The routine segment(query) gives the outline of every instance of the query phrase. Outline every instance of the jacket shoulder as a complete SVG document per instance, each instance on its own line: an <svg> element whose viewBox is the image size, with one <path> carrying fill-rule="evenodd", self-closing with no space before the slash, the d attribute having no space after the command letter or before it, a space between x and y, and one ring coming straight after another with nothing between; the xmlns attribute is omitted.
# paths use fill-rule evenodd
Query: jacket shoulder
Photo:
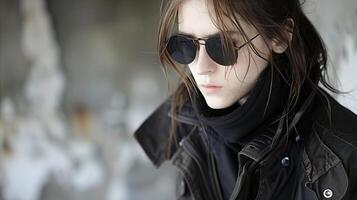
<svg viewBox="0 0 357 200"><path fill-rule="evenodd" d="M329 149L328 154L330 156L317 156L320 160L323 158L331 158L331 155L335 155L338 159L337 160L342 163L343 168L339 168L341 173L346 173L346 179L348 179L348 185L344 194L344 199L356 199L357 194L354 191L357 186L357 137L357 115L330 96L329 97L331 117L329 120L327 106L323 103L314 106L319 107L319 112L312 116L316 118L314 128L317 132L323 144L320 149ZM327 159L323 166L326 166L326 163L331 163L332 159ZM342 188L344 187L340 180L338 186ZM342 178L339 174L337 178ZM332 182L336 182L335 178ZM331 185L331 180L328 185Z"/></svg>
<svg viewBox="0 0 357 200"><path fill-rule="evenodd" d="M327 99L328 97L328 103L324 96L318 96L315 105L317 112L312 116L316 119L315 121L320 127L326 129L331 135L351 144L357 149L357 115L353 112L341 104L329 94L325 92Z"/></svg>

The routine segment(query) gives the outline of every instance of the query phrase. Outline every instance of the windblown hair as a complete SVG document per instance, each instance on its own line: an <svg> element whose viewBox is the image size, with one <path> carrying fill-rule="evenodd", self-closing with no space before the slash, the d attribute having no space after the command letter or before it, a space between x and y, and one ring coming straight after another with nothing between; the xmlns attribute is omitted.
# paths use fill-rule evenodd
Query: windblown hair
<svg viewBox="0 0 357 200"><path fill-rule="evenodd" d="M207 4L211 9L211 19L219 31L220 35L224 42L223 45L225 53L229 54L234 51L232 39L228 35L227 31L231 31L232 25L245 41L249 41L249 39L242 27L239 20L242 20L255 28L262 37L266 43L273 40L288 45L288 47L282 55L278 55L272 52L268 61L273 70L277 70L282 74L277 63L279 58L283 57L288 68L288 77L283 78L287 81L290 88L287 104L285 110L286 115L279 120L289 120L289 116L293 115L302 90L302 85L307 86L321 95L325 95L318 86L319 82L328 89L336 94L341 92L334 88L327 82L328 78L326 73L327 55L325 46L318 32L302 10L302 3L298 0L205 0ZM178 13L181 3L186 0L163 0L161 11L161 15L158 33L158 42L157 46L159 55L159 59L163 70L166 76L169 69L173 69L180 78L180 82L171 99L171 113L174 115L171 120L171 126L170 143L175 142L177 146L175 114L181 107L191 96L196 89L194 81L186 69L173 61L166 50L166 41L177 29L178 23ZM249 54L254 53L261 57L258 49L250 42L249 43ZM292 39L290 40L288 33L292 33Z"/></svg>

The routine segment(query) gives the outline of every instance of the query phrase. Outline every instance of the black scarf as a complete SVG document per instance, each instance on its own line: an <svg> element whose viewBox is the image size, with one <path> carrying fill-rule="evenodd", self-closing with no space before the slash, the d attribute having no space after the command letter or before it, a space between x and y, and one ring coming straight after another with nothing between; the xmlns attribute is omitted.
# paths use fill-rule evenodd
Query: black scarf
<svg viewBox="0 0 357 200"><path fill-rule="evenodd" d="M221 184L224 197L228 199L234 187L237 175L238 168L237 153L242 149L243 145L249 142L258 132L257 130L267 126L271 126L278 124L277 120L281 115L286 104L289 92L289 87L277 70L273 70L273 81L271 74L272 70L269 64L261 73L258 78L256 83L249 93L246 102L241 105L237 103L225 109L211 109L206 103L203 96L200 92L193 98L193 105L196 110L208 133L208 140L218 163L218 173L221 180ZM286 70L281 69L281 72L285 72Z"/></svg>
<svg viewBox="0 0 357 200"><path fill-rule="evenodd" d="M254 135L249 135L250 133L254 134L255 131L263 126L270 125L279 118L286 104L289 92L289 87L277 71L273 69L273 78L271 75L271 67L267 66L260 74L254 86L249 93L246 102L241 105L238 102L230 107L223 109L213 109L208 106L201 93L194 99L193 103L199 114L199 117L203 122L207 126L219 135L218 136L225 144L237 153L241 149L237 149L237 145L240 146L245 143Z"/></svg>

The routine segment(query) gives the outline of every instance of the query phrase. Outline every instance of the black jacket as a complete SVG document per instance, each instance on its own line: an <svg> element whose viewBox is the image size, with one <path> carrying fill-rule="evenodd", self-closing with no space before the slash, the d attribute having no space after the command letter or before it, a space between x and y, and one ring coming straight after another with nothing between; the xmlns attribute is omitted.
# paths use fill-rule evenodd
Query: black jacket
<svg viewBox="0 0 357 200"><path fill-rule="evenodd" d="M271 199L278 200L318 200L322 199L337 200L357 200L357 116L336 101L328 94L329 105L321 95L311 92L293 118L288 128L283 122L277 127L259 129L262 133L244 146L237 156L240 165L235 187L230 199L244 200L248 199L265 200ZM197 117L190 103L185 104L175 118L179 123L177 138L179 146L169 143L170 109L170 103L168 99L145 121L135 133L134 136L155 166L159 167L168 158L179 173L177 188L177 199L216 200L222 200L222 194L217 176L215 159L207 144L207 134ZM289 134L288 140L282 140L284 134ZM171 154L167 156L167 148L171 149ZM332 118L328 115L330 110Z"/></svg>

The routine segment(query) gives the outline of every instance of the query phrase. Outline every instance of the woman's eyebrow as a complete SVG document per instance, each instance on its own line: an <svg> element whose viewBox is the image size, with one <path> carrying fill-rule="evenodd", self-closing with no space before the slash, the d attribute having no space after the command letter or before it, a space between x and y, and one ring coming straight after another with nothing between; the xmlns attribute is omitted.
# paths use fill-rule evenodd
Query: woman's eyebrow
<svg viewBox="0 0 357 200"><path fill-rule="evenodd" d="M191 33L187 33L183 31L178 31L178 34L189 36L193 38L209 38L209 37L218 35L220 32L217 32L209 34L202 35L201 37L197 37L196 35ZM226 31L227 34L232 34L236 33L236 31Z"/></svg>
<svg viewBox="0 0 357 200"><path fill-rule="evenodd" d="M192 34L181 31L178 31L177 34L182 35L189 36L193 38L194 37L196 37Z"/></svg>
<svg viewBox="0 0 357 200"><path fill-rule="evenodd" d="M214 36L218 34L219 34L219 32L208 34L202 35L201 37L197 37L195 34L183 32L184 31L178 31L178 34L189 36L193 38L208 38L212 36Z"/></svg>

